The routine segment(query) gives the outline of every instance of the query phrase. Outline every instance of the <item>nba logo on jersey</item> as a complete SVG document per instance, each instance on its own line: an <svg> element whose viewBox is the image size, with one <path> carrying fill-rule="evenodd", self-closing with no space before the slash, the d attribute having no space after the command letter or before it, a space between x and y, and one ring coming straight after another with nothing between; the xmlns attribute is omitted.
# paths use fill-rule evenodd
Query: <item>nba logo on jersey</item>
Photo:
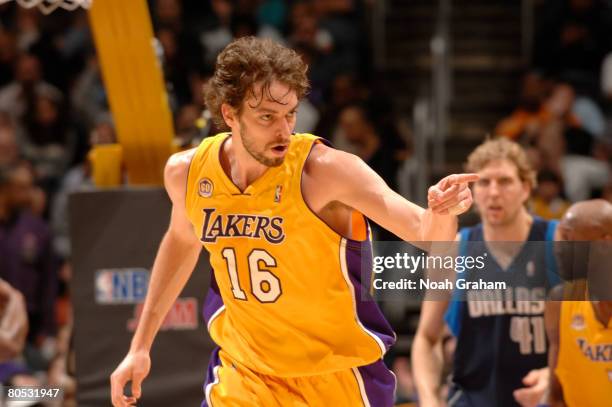
<svg viewBox="0 0 612 407"><path fill-rule="evenodd" d="M211 180L207 178L204 178L199 181L199 195L202 197L207 198L211 196L213 191L214 186Z"/></svg>
<svg viewBox="0 0 612 407"><path fill-rule="evenodd" d="M275 193L274 202L279 203L281 199L282 189L282 185L277 185L276 188Z"/></svg>
<svg viewBox="0 0 612 407"><path fill-rule="evenodd" d="M572 317L571 327L575 330L583 330L585 327L585 323L584 318L581 314L577 314Z"/></svg>
<svg viewBox="0 0 612 407"><path fill-rule="evenodd" d="M607 372L609 381L612 382L612 370L608 370Z"/></svg>

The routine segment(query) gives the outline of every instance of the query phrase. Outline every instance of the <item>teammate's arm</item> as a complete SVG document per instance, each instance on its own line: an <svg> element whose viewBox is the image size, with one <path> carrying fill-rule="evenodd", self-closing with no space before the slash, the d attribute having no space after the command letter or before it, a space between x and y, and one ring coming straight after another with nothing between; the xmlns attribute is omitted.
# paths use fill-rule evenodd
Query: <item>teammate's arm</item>
<svg viewBox="0 0 612 407"><path fill-rule="evenodd" d="M457 214L467 211L472 203L471 193L467 185L479 177L474 174L451 175L429 189L429 209L424 209L410 202L387 186L383 179L361 160L357 156L322 145L315 145L308 162L307 176L312 176L327 202L336 201L355 209L404 240L413 242L424 241L453 241L457 232Z"/></svg>
<svg viewBox="0 0 612 407"><path fill-rule="evenodd" d="M548 364L550 371L549 396L549 403L551 407L566 407L561 385L555 372L557 366L559 349L560 338L559 329L562 300L563 287L560 285L551 290L550 300L546 301L545 310L545 323L546 331L549 343L548 350Z"/></svg>
<svg viewBox="0 0 612 407"><path fill-rule="evenodd" d="M153 266L151 278L142 314L127 355L111 376L111 392L113 406L122 407L134 405L141 394L141 383L150 371L150 350L154 339L167 313L185 285L192 272L197 261L202 247L186 215L185 200L187 177L190 162L194 150L174 154L166 165L164 175L165 186L172 203L170 224L162 240ZM132 396L128 397L123 394L124 387L128 381L132 381Z"/></svg>

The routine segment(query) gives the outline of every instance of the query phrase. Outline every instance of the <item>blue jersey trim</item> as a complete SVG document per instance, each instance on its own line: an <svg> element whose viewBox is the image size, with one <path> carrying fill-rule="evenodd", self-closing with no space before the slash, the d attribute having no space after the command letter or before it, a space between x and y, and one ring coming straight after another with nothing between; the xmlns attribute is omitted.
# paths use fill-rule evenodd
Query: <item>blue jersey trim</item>
<svg viewBox="0 0 612 407"><path fill-rule="evenodd" d="M460 295L461 295L459 289L454 289L452 298L450 301L446 312L444 318L453 336L458 337L460 332L461 322L462 303L459 299ZM468 228L464 228L460 230L459 255L461 256L465 256L467 252L470 229Z"/></svg>
<svg viewBox="0 0 612 407"><path fill-rule="evenodd" d="M547 277L550 285L552 287L561 283L561 279L558 271L556 259L554 253L554 237L556 229L558 225L558 221L552 220L548 222L545 239L546 241L545 246L546 252L545 256L546 264Z"/></svg>

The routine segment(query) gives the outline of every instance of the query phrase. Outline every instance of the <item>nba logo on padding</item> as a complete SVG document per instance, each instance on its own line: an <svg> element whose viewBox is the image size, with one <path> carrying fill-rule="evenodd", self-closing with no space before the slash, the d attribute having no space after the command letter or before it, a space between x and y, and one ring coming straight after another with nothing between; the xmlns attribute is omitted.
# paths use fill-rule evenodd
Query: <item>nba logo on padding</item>
<svg viewBox="0 0 612 407"><path fill-rule="evenodd" d="M123 269L108 269L98 270L95 275L95 293L96 303L101 304L133 304L143 302L147 292L150 275L149 271L143 268L125 268Z"/></svg>

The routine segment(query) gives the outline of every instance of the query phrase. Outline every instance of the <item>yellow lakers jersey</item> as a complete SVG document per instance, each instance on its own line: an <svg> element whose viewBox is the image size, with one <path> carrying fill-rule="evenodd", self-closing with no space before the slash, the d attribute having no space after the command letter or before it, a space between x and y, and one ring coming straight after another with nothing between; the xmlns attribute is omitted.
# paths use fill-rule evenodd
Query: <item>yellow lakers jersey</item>
<svg viewBox="0 0 612 407"><path fill-rule="evenodd" d="M559 348L558 360L556 373L562 386L566 404L570 407L599 407L612 402L612 321L605 328L596 317L592 305L589 301L564 301L561 306Z"/></svg>
<svg viewBox="0 0 612 407"><path fill-rule="evenodd" d="M204 140L195 152L189 170L186 201L186 209L195 232L210 255L213 277L204 309L204 315L212 339L235 360L260 373L285 377L303 376L331 372L368 364L380 359L394 340L394 334L375 303L369 298L368 285L362 287L361 282L369 282L371 275L371 245L369 240L358 241L345 238L336 233L309 208L302 196L301 180L304 164L317 137L304 134L293 135L283 165L268 168L264 174L243 191L236 187L224 171L219 158L223 142L232 135L223 133Z"/></svg>

